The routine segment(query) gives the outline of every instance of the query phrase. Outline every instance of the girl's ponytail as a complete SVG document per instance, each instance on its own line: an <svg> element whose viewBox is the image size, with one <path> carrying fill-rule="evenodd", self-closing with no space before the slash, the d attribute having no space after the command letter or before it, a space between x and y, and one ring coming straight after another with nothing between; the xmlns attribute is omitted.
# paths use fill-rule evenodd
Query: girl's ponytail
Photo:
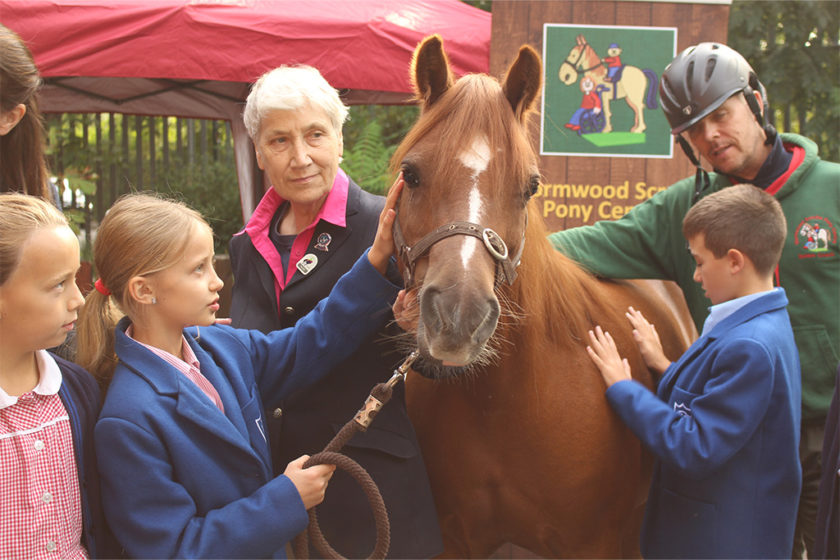
<svg viewBox="0 0 840 560"><path fill-rule="evenodd" d="M114 348L115 342L114 330L117 320L118 311L111 305L110 297L95 289L87 295L84 307L80 310L77 324L76 349L76 361L95 376L103 390L107 388L113 375L117 360Z"/></svg>

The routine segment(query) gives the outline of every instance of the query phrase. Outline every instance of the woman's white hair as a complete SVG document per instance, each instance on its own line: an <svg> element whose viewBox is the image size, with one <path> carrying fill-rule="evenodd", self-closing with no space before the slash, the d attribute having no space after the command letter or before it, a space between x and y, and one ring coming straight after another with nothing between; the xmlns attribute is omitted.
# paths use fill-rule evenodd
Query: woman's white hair
<svg viewBox="0 0 840 560"><path fill-rule="evenodd" d="M336 133L340 134L348 115L348 109L341 101L337 91L327 82L316 68L305 65L288 66L283 65L262 75L253 86L248 96L243 114L244 123L251 139L255 141L262 119L270 112L276 110L296 110L308 103L325 111L334 126Z"/></svg>

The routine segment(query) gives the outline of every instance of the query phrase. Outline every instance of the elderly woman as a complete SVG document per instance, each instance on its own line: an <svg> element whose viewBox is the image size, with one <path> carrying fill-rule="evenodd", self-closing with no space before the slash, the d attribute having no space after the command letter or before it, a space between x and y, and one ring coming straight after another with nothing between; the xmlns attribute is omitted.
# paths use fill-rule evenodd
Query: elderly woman
<svg viewBox="0 0 840 560"><path fill-rule="evenodd" d="M259 77L247 100L243 118L254 145L259 167L265 172L271 184L245 228L229 242L234 281L231 311L233 326L268 331L291 326L314 307L373 241L384 198L365 192L339 168L343 149L342 125L349 113L336 92L314 68L305 66L281 66ZM390 558L433 557L443 549L427 476L414 430L407 416L403 388L401 383L367 432L357 434L343 450L368 471L380 490L389 513L391 528ZM275 469L278 475L290 459L320 451L357 411L374 385L388 379L399 359L382 341L383 333L378 333L321 382L287 400L281 407L265 412ZM324 503L318 507L318 519L325 537L337 551L350 558L366 557L372 552L377 531L364 493L346 473L337 471L331 482ZM394 283L402 283L395 270L391 271Z"/></svg>

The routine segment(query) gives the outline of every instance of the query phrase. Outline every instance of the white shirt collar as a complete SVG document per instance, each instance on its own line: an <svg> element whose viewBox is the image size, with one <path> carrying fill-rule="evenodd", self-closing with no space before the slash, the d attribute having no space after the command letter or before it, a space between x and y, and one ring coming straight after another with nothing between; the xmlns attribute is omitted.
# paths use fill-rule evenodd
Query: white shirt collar
<svg viewBox="0 0 840 560"><path fill-rule="evenodd" d="M747 295L714 305L710 307L710 313L704 324L701 336L708 333L718 324L723 320L734 313L739 309L751 302L780 289L781 288L774 288L770 290Z"/></svg>
<svg viewBox="0 0 840 560"><path fill-rule="evenodd" d="M60 388L62 381L62 374L54 358L45 350L38 350L36 353L36 362L39 373L39 381L32 391L37 394L45 396L57 394ZM16 404L18 400L18 396L10 396L0 387L0 409Z"/></svg>

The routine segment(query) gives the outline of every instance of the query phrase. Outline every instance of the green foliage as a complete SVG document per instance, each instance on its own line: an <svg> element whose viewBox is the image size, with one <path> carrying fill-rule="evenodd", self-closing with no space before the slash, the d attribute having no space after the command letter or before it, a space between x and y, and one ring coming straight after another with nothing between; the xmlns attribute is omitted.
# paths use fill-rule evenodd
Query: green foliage
<svg viewBox="0 0 840 560"><path fill-rule="evenodd" d="M231 237L243 227L242 215L235 166L225 162L215 161L204 165L188 164L171 166L168 172L162 175L158 182L157 191L165 196L182 201L202 214L213 229L216 254L227 253L227 245Z"/></svg>
<svg viewBox="0 0 840 560"><path fill-rule="evenodd" d="M417 118L419 111L416 106L389 106L363 105L350 107L350 118L344 127L344 154L341 166L363 189L376 194L385 194L391 183L391 176L389 172L390 159L396 147Z"/></svg>
<svg viewBox="0 0 840 560"><path fill-rule="evenodd" d="M490 12L492 11L492 0L461 0L465 3L477 8Z"/></svg>
<svg viewBox="0 0 840 560"><path fill-rule="evenodd" d="M840 4L835 0L806 0L792 1L734 0L731 7L728 33L729 45L744 55L753 67L767 90L771 110L770 119L780 131L800 133L818 143L822 159L840 162Z"/></svg>
<svg viewBox="0 0 840 560"><path fill-rule="evenodd" d="M358 139L351 147L345 148L342 167L356 182L370 192L377 194L385 194L389 185L389 178L388 167L390 158L396 146L385 146L382 136L382 126L376 121L369 121L362 130Z"/></svg>

